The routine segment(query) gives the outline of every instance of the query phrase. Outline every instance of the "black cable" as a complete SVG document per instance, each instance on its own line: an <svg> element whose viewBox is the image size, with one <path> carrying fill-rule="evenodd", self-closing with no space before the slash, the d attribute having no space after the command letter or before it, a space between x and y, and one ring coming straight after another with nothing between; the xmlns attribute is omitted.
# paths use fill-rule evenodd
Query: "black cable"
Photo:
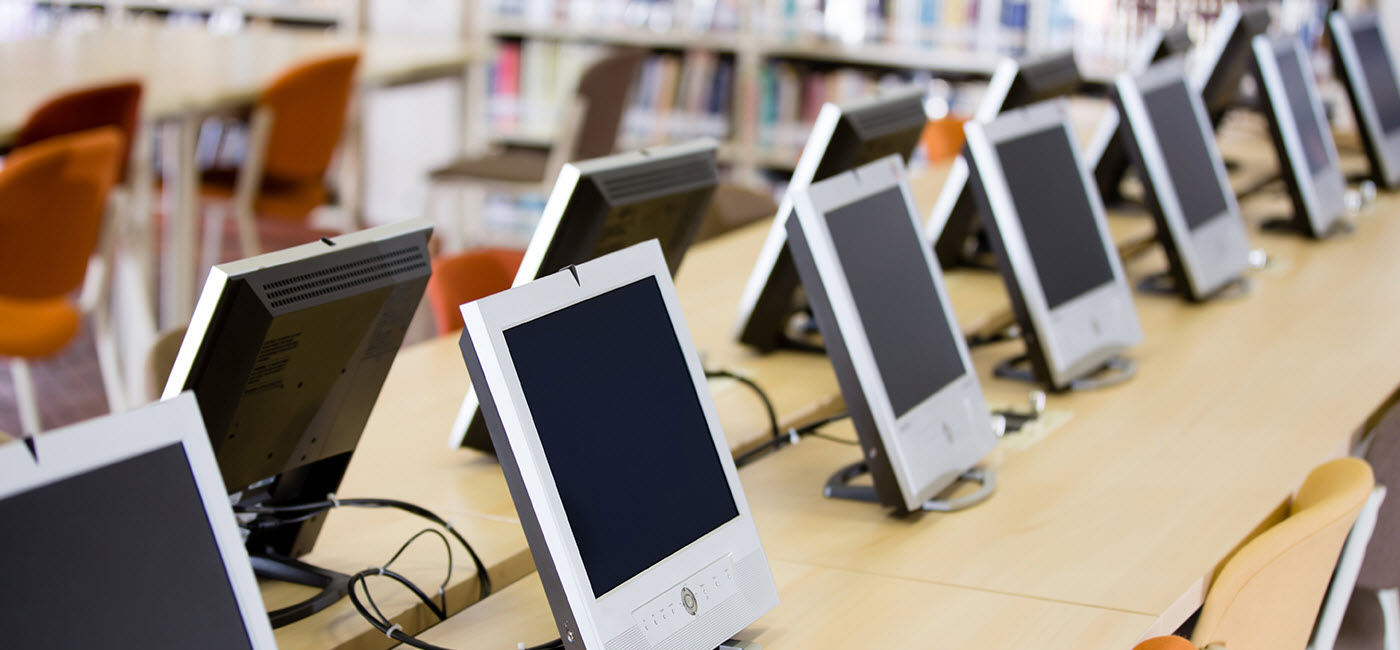
<svg viewBox="0 0 1400 650"><path fill-rule="evenodd" d="M332 499L302 504L279 506L253 505L235 507L236 512L260 516L246 526L250 528L272 528L301 522L337 507L390 508L406 512L427 520L447 530L469 554L477 573L480 587L479 598L484 599L492 592L492 581L483 562L475 550L449 522L428 510L414 504L391 499L357 498L353 499ZM280 514L295 514L290 518L279 518Z"/></svg>
<svg viewBox="0 0 1400 650"><path fill-rule="evenodd" d="M782 434L780 430L775 408L766 392L754 382L747 378L726 370L708 370L704 373L707 379L722 378L728 378L739 382L750 388L761 399L769 421L772 439L781 439Z"/></svg>
<svg viewBox="0 0 1400 650"><path fill-rule="evenodd" d="M811 436L843 444L860 444L856 441L822 434L818 430L829 424L849 417L848 413L842 413L824 418L797 428L789 429L786 435L766 440L761 444L735 457L734 461L737 468L745 466L766 452L773 451L785 445L794 444L803 436Z"/></svg>

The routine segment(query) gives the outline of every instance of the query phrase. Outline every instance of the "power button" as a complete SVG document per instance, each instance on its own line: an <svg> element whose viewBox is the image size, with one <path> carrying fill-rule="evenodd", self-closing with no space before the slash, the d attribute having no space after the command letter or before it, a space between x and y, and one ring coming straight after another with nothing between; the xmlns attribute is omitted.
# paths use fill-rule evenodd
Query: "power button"
<svg viewBox="0 0 1400 650"><path fill-rule="evenodd" d="M687 613L693 616L697 615L698 604L695 596L689 588L682 588L681 602Z"/></svg>

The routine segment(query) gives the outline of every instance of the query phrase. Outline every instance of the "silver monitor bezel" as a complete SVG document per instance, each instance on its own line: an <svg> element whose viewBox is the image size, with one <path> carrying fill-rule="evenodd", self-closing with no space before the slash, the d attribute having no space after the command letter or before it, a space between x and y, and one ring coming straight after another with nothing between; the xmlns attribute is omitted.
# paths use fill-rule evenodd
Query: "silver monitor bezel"
<svg viewBox="0 0 1400 650"><path fill-rule="evenodd" d="M1311 62L1304 52L1300 39L1293 35L1282 35L1272 38L1261 34L1253 39L1252 46L1260 76L1261 91L1268 95L1283 148L1279 156L1289 168L1283 171L1294 177L1307 220L1313 232L1320 235L1328 233L1345 212L1345 177L1341 169L1339 157L1319 94ZM1314 114L1313 127L1319 129L1328 160L1327 164L1315 173L1310 170L1300 135L1302 124L1293 112L1277 61L1280 56L1296 57L1303 76L1302 81Z"/></svg>
<svg viewBox="0 0 1400 650"><path fill-rule="evenodd" d="M969 149L974 159L1015 280L1023 297L1030 324L1037 330L1052 385L1059 388L1096 370L1119 353L1143 339L1129 286L1106 222L1104 206L1092 178L1073 143L1078 142L1069 121L1068 104L1061 98L1005 113L992 123L971 122L965 125ZM997 143L1034 132L1058 128L1065 132L1098 233L1114 277L1051 311L1036 270L996 148Z"/></svg>
<svg viewBox="0 0 1400 650"><path fill-rule="evenodd" d="M693 155L717 151L718 143L710 138L701 138L681 143L622 153L588 160L566 163L561 169L512 283L513 288L535 280L572 200L580 181L586 176L618 168L649 163L664 158L682 158ZM478 414L480 407L479 397L473 387L469 387L449 432L448 447L455 450L464 447L471 422Z"/></svg>
<svg viewBox="0 0 1400 650"><path fill-rule="evenodd" d="M1115 85L1126 114L1126 123L1138 147L1169 237L1174 243L1192 296L1204 296L1212 294L1240 277L1248 265L1249 239L1232 186L1202 99L1185 75L1183 63L1178 60L1161 63L1136 76L1126 73L1116 78ZM1219 190L1225 198L1225 209L1211 217L1193 232L1189 227L1168 166L1144 99L1144 95L1180 83L1188 96L1200 136L1204 142Z"/></svg>
<svg viewBox="0 0 1400 650"><path fill-rule="evenodd" d="M186 392L129 412L91 420L42 434L35 441L38 463L23 443L0 444L0 500L59 481L64 480L173 445L179 445L184 452L207 521L253 650L276 650L276 643L253 570L229 502L194 395ZM101 591L111 586L62 585L81 593Z"/></svg>
<svg viewBox="0 0 1400 650"><path fill-rule="evenodd" d="M1367 12L1348 17L1340 11L1334 11L1328 17L1337 51L1340 55L1343 73L1356 98L1354 109L1363 115L1359 129L1371 143L1386 186L1393 187L1400 186L1400 129L1389 135L1382 131L1382 124L1364 69L1365 65L1360 56L1354 40L1354 31L1374 27L1381 35L1382 46L1391 65L1391 71L1396 76L1395 83L1400 87L1400 66L1392 51L1383 26L1375 13Z"/></svg>
<svg viewBox="0 0 1400 650"><path fill-rule="evenodd" d="M675 589L694 574L727 557L734 563L753 556L763 559L763 576L748 575L739 584L751 587L744 616L750 623L777 604L777 593L714 403L659 244L650 240L461 306L468 339L480 363L482 375L503 428L494 437L505 436L529 501L523 504L516 496L517 509L531 509L584 646L602 648L636 627L634 612ZM601 596L595 597L546 455L505 340L505 330L648 277L656 278L710 431L710 435L739 515ZM696 647L714 647L739 630L700 630ZM697 614L690 626L707 620ZM535 540L531 540L532 552L540 553Z"/></svg>
<svg viewBox="0 0 1400 650"><path fill-rule="evenodd" d="M961 364L961 375L929 396L901 417L894 412L861 318L824 214L894 188L899 190L915 233L922 232L902 161L894 155L813 184L794 193L795 213L819 275L866 403L893 469L906 509L916 511L994 449L997 443L986 402L947 292L942 273L928 246L918 245L933 282L942 313L955 342ZM938 447L916 457L914 449L903 441L907 434L924 432ZM943 444L945 429L953 433Z"/></svg>

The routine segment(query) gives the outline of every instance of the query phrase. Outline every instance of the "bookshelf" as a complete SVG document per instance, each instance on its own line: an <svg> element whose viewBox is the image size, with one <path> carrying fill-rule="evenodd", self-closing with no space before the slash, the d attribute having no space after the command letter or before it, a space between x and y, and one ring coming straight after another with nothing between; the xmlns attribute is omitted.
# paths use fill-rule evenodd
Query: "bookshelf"
<svg viewBox="0 0 1400 650"><path fill-rule="evenodd" d="M163 18L195 17L204 20L220 12L251 22L265 22L287 27L342 30L351 34L359 31L359 2L355 0L70 0L52 0L34 3L36 7L51 10L100 11L116 19L134 15L153 15Z"/></svg>

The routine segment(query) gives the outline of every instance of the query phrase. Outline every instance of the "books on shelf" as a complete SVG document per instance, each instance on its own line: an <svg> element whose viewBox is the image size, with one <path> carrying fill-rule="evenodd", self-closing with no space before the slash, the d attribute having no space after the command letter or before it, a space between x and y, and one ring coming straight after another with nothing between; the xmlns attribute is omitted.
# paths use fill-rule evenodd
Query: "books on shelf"
<svg viewBox="0 0 1400 650"><path fill-rule="evenodd" d="M927 72L894 73L847 67L821 68L785 60L774 60L764 65L759 76L758 100L753 117L756 128L756 144L766 160L796 160L824 103L845 103L874 95L879 89L906 85L915 80L926 81L929 76Z"/></svg>
<svg viewBox="0 0 1400 650"><path fill-rule="evenodd" d="M496 16L523 20L532 25L550 27L565 24L578 28L615 28L648 29L660 32L682 30L692 32L735 31L741 23L742 0L489 0L488 10Z"/></svg>

